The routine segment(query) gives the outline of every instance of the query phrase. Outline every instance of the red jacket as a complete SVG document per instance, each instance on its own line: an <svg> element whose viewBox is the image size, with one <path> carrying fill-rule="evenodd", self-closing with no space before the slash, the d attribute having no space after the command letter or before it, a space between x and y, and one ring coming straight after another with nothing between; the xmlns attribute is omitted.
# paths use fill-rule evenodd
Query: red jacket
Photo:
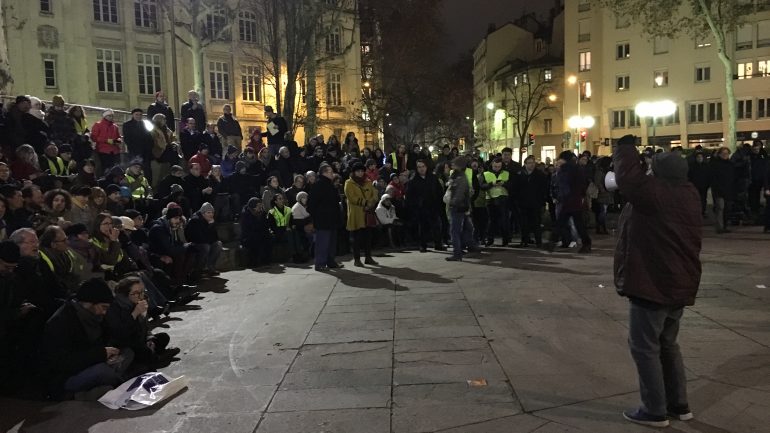
<svg viewBox="0 0 770 433"><path fill-rule="evenodd" d="M116 124L104 118L96 123L95 123L91 131L91 138L96 144L96 152L104 154L120 154L120 146L117 140L120 139L120 132ZM113 141L112 145L107 141L111 139Z"/></svg>
<svg viewBox="0 0 770 433"><path fill-rule="evenodd" d="M702 236L702 219L699 193L690 182L673 183L653 176L647 176L641 166L636 148L632 145L619 145L613 156L617 185L628 202L621 215L619 222L619 236L614 259L614 273L616 289L620 295L668 306L678 306L693 305L699 286L701 275L701 263L699 258Z"/></svg>
<svg viewBox="0 0 770 433"><path fill-rule="evenodd" d="M200 165L201 171L201 177L207 177L211 169L212 165L210 161L208 156L198 153L191 157L189 161L189 165L196 163Z"/></svg>

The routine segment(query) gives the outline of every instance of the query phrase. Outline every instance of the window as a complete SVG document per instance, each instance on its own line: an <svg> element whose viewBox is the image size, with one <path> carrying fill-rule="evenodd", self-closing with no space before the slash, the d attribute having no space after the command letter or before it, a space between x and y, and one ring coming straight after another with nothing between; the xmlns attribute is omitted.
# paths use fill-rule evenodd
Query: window
<svg viewBox="0 0 770 433"><path fill-rule="evenodd" d="M326 46L326 54L341 54L341 35L339 27L333 27L330 31L326 36L325 44Z"/></svg>
<svg viewBox="0 0 770 433"><path fill-rule="evenodd" d="M722 121L722 102L712 102L708 104L709 109L708 110L708 121L713 122Z"/></svg>
<svg viewBox="0 0 770 433"><path fill-rule="evenodd" d="M757 22L757 47L763 47L770 46L770 20L765 20Z"/></svg>
<svg viewBox="0 0 770 433"><path fill-rule="evenodd" d="M615 129L626 128L626 110L617 110L612 112L612 128Z"/></svg>
<svg viewBox="0 0 770 433"><path fill-rule="evenodd" d="M770 117L770 98L761 98L757 100L757 117L758 119Z"/></svg>
<svg viewBox="0 0 770 433"><path fill-rule="evenodd" d="M523 84L527 84L529 82L528 77L528 73L523 73L521 76L521 81Z"/></svg>
<svg viewBox="0 0 770 433"><path fill-rule="evenodd" d="M513 86L517 88L520 83L519 75L515 75L514 78Z"/></svg>
<svg viewBox="0 0 770 433"><path fill-rule="evenodd" d="M689 107L690 108L689 119L688 118L689 123L703 123L705 119L704 117L705 107L705 103L691 103Z"/></svg>
<svg viewBox="0 0 770 433"><path fill-rule="evenodd" d="M590 0L579 0L578 7L578 12L583 12L588 11L591 9L591 5Z"/></svg>
<svg viewBox="0 0 770 433"><path fill-rule="evenodd" d="M757 63L757 75L763 77L770 76L770 60L764 59L763 60L759 60Z"/></svg>
<svg viewBox="0 0 770 433"><path fill-rule="evenodd" d="M327 87L327 105L333 107L342 106L341 88L342 74L338 72L332 72L328 74Z"/></svg>
<svg viewBox="0 0 770 433"><path fill-rule="evenodd" d="M584 51L579 53L579 71L582 72L591 70L591 51Z"/></svg>
<svg viewBox="0 0 770 433"><path fill-rule="evenodd" d="M53 11L51 1L53 0L40 0L40 12L45 13L51 14Z"/></svg>
<svg viewBox="0 0 770 433"><path fill-rule="evenodd" d="M138 27L149 28L155 28L157 25L157 19L158 7L157 0L134 0L135 25Z"/></svg>
<svg viewBox="0 0 770 433"><path fill-rule="evenodd" d="M616 59L621 60L621 59L625 59L630 57L630 44L628 43L620 43L616 45Z"/></svg>
<svg viewBox="0 0 770 433"><path fill-rule="evenodd" d="M753 26L750 24L746 24L740 27L739 27L736 33L736 50L750 49L753 48Z"/></svg>
<svg viewBox="0 0 770 433"><path fill-rule="evenodd" d="M362 55L366 55L370 53L371 51L371 44L365 43L361 45L361 49Z"/></svg>
<svg viewBox="0 0 770 433"><path fill-rule="evenodd" d="M99 92L109 92L118 93L122 92L122 72L121 53L119 50L105 49L96 49L98 88Z"/></svg>
<svg viewBox="0 0 770 433"><path fill-rule="evenodd" d="M542 39L537 39L535 42L535 49L537 53L539 53L543 51L544 47L544 43Z"/></svg>
<svg viewBox="0 0 770 433"><path fill-rule="evenodd" d="M695 82L706 82L710 81L710 66L696 66L695 71Z"/></svg>
<svg viewBox="0 0 770 433"><path fill-rule="evenodd" d="M160 55L156 54L149 54L137 53L138 63L139 93L145 95L151 95L162 89L161 80L161 62Z"/></svg>
<svg viewBox="0 0 770 433"><path fill-rule="evenodd" d="M257 66L249 65L244 65L241 69L242 99L248 102L257 102L262 100L261 90L262 80L260 71Z"/></svg>
<svg viewBox="0 0 770 433"><path fill-rule="evenodd" d="M653 54L661 54L668 53L669 49L669 39L665 37L655 37L653 44Z"/></svg>
<svg viewBox="0 0 770 433"><path fill-rule="evenodd" d="M211 99L229 100L230 96L229 92L230 88L229 77L229 63L212 61L209 66L210 95Z"/></svg>
<svg viewBox="0 0 770 433"><path fill-rule="evenodd" d="M668 86L669 82L668 75L668 71L666 70L654 71L654 82L653 87L657 88L660 87L664 87Z"/></svg>
<svg viewBox="0 0 770 433"><path fill-rule="evenodd" d="M256 14L247 11L239 12L239 40L243 42L253 43L257 43L257 21Z"/></svg>
<svg viewBox="0 0 770 433"><path fill-rule="evenodd" d="M94 21L97 21L111 23L118 23L118 13L117 0L93 0Z"/></svg>
<svg viewBox="0 0 770 433"><path fill-rule="evenodd" d="M667 126L672 125L676 125L680 123L679 109L678 105L674 113L675 114L673 114L662 119L665 125Z"/></svg>
<svg viewBox="0 0 770 433"><path fill-rule="evenodd" d="M628 127L631 128L636 128L641 126L641 119L636 114L634 109L629 109L628 112L627 116L628 120Z"/></svg>
<svg viewBox="0 0 770 433"><path fill-rule="evenodd" d="M547 134L551 134L553 130L553 123L552 119L544 119L544 133Z"/></svg>
<svg viewBox="0 0 770 433"><path fill-rule="evenodd" d="M753 75L753 62L749 61L750 62L739 62L737 66L737 79L750 79Z"/></svg>
<svg viewBox="0 0 770 433"><path fill-rule="evenodd" d="M543 74L543 80L546 82L551 82L553 73L551 69L544 69Z"/></svg>
<svg viewBox="0 0 770 433"><path fill-rule="evenodd" d="M590 19L580 19L578 25L578 42L585 42L590 41L590 27L591 29Z"/></svg>
<svg viewBox="0 0 770 433"><path fill-rule="evenodd" d="M221 34L224 30L226 26L227 18L223 9L217 9L206 15L205 20L205 26L206 34L208 38L213 40L222 38L223 35Z"/></svg>
<svg viewBox="0 0 770 433"><path fill-rule="evenodd" d="M591 100L592 92L591 82L589 81L585 81L580 83L580 100L583 102L587 102Z"/></svg>
<svg viewBox="0 0 770 433"><path fill-rule="evenodd" d="M51 58L44 58L43 61L44 83L46 88L57 88L56 69L56 64L55 59Z"/></svg>
<svg viewBox="0 0 770 433"><path fill-rule="evenodd" d="M753 100L750 99L746 100L741 100L737 101L737 120L749 120L753 119Z"/></svg>
<svg viewBox="0 0 770 433"><path fill-rule="evenodd" d="M630 76L628 75L624 75L622 76L617 76L616 79L616 91L624 91L629 90L630 86Z"/></svg>

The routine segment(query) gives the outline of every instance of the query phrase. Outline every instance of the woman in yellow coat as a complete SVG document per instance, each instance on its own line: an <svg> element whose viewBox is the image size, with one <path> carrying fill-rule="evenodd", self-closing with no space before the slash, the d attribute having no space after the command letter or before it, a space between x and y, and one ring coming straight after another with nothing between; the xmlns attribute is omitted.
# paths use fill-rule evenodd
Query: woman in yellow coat
<svg viewBox="0 0 770 433"><path fill-rule="evenodd" d="M348 203L347 230L353 234L353 245L354 265L358 267L364 266L360 259L362 247L365 254L365 263L369 265L375 265L379 264L371 257L372 237L372 231L376 224L375 210L378 203L378 193L372 183L365 178L365 166L358 161L352 167L350 178L345 182L344 191Z"/></svg>

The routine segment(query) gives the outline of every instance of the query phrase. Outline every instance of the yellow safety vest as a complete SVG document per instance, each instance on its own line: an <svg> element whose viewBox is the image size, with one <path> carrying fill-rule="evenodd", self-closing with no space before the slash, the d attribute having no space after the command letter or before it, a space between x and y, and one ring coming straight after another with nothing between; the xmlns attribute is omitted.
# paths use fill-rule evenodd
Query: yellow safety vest
<svg viewBox="0 0 770 433"><path fill-rule="evenodd" d="M398 170L398 171L402 171L406 170L406 168L408 157L408 151L404 156L404 167L400 167L399 165L399 161L396 152L391 152L391 157L393 164L394 170L397 166Z"/></svg>
<svg viewBox="0 0 770 433"><path fill-rule="evenodd" d="M46 264L47 264L51 271L55 273L54 266L51 259L44 253L42 249L39 251L40 257ZM70 267L68 271L68 272L72 272L73 270L74 262L74 258L73 253L69 250L66 251L66 252L70 259Z"/></svg>
<svg viewBox="0 0 770 433"><path fill-rule="evenodd" d="M284 211L282 212L278 210L278 209L274 207L267 212L272 215L275 220L277 227L288 227L288 225L291 220L291 214L292 216L291 210L288 206L284 206Z"/></svg>
<svg viewBox="0 0 770 433"><path fill-rule="evenodd" d="M108 245L104 244L96 238L91 238L90 241L95 247L103 251L107 251L109 249ZM100 267L104 270L110 270L114 269L115 265L109 265L101 264ZM123 253L122 248L118 255L117 262L121 261L123 257Z"/></svg>
<svg viewBox="0 0 770 433"><path fill-rule="evenodd" d="M495 175L495 173L488 171L484 172L485 183L494 185L486 192L486 196L488 200L491 200L499 197L508 196L508 192L504 186L496 185L496 181L502 181L503 183L507 183L509 179L509 172L506 170L502 170L499 174Z"/></svg>
<svg viewBox="0 0 770 433"><path fill-rule="evenodd" d="M49 170L51 175L60 176L65 176L69 175L69 171L67 166L64 162L63 159L57 156L54 162L50 157L46 157L48 164Z"/></svg>
<svg viewBox="0 0 770 433"><path fill-rule="evenodd" d="M140 184L132 192L132 198L137 199L145 198L148 188L149 190L149 185L146 177L142 177ZM132 176L126 173L125 178L130 187L133 187L133 184L139 179Z"/></svg>

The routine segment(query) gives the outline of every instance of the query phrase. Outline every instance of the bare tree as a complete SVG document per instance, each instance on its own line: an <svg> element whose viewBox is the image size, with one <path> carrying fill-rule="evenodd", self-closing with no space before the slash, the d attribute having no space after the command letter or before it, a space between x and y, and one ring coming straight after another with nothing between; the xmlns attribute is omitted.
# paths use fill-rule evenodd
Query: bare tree
<svg viewBox="0 0 770 433"><path fill-rule="evenodd" d="M6 3L2 3L0 11L0 94L10 94L14 80L13 80L9 58L7 41L8 29L12 27L16 30L21 30L26 25L27 19L22 20L16 17L15 12L14 5Z"/></svg>
<svg viewBox="0 0 770 433"><path fill-rule="evenodd" d="M550 110L555 110L556 106L552 103L556 100L553 91L553 84L551 80L546 79L543 68L524 65L502 81L505 94L502 106L506 113L514 122L513 127L515 134L519 137L520 153L524 154L529 144L529 133L531 125L543 114Z"/></svg>
<svg viewBox="0 0 770 433"><path fill-rule="evenodd" d="M646 0L593 0L600 6L609 8L618 17L624 17L637 25L641 33L651 37L676 38L683 34L696 38L703 38L705 34L714 37L718 57L725 71L725 89L728 114L728 136L724 142L734 150L736 145L736 102L734 90L734 60L728 47L728 36L746 22L751 14L756 12L760 6L767 7L767 2L762 0L658 0L653 2Z"/></svg>
<svg viewBox="0 0 770 433"><path fill-rule="evenodd" d="M205 100L206 96L203 61L204 50L216 41L229 41L231 28L237 17L237 12L240 7L240 0L165 0L161 4L166 15L171 19L170 8L175 6L175 21L172 25L173 36L189 48L192 59L194 89L199 92L202 104Z"/></svg>

